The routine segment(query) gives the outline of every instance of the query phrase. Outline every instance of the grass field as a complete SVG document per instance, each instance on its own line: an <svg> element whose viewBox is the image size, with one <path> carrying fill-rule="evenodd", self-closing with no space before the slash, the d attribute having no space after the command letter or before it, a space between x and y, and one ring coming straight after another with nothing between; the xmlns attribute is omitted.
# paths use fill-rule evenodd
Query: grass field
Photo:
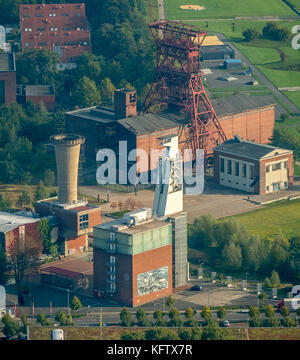
<svg viewBox="0 0 300 360"><path fill-rule="evenodd" d="M299 86L300 84L300 72L296 71L274 70L261 65L257 65L258 69L278 88L283 87L292 87Z"/></svg>
<svg viewBox="0 0 300 360"><path fill-rule="evenodd" d="M271 328L250 328L248 331L250 341L251 340L300 340L300 329L294 328L289 328L281 329L283 328L278 329L278 328L273 329Z"/></svg>
<svg viewBox="0 0 300 360"><path fill-rule="evenodd" d="M167 19L182 20L186 19L227 18L232 18L238 16L295 16L296 14L285 4L280 0L267 0L263 1L259 0L244 1L236 0L195 0L191 1L187 0L164 0L165 4L165 14ZM199 5L205 7L204 11L184 10L180 9L180 5Z"/></svg>
<svg viewBox="0 0 300 360"><path fill-rule="evenodd" d="M299 108L300 108L300 91L291 92L285 91L282 93L292 102ZM300 82L299 85L297 86L300 86Z"/></svg>
<svg viewBox="0 0 300 360"><path fill-rule="evenodd" d="M226 220L235 218L242 224L246 226L251 233L258 234L263 237L272 238L282 232L283 235L288 238L295 236L300 236L300 200L285 200L265 205L262 209L230 217L225 218Z"/></svg>
<svg viewBox="0 0 300 360"><path fill-rule="evenodd" d="M294 175L298 177L300 177L300 166L295 164L294 167Z"/></svg>
<svg viewBox="0 0 300 360"><path fill-rule="evenodd" d="M272 48L263 48L245 45L240 43L239 43L235 45L237 46L237 48L250 60L252 64L257 65L262 65L274 62L280 61L280 57L279 52Z"/></svg>

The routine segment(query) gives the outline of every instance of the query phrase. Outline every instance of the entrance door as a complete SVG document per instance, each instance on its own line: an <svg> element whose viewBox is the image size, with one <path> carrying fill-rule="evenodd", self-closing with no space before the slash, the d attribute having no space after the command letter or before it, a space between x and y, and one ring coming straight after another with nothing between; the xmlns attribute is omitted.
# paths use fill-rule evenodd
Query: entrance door
<svg viewBox="0 0 300 360"><path fill-rule="evenodd" d="M279 191L280 189L280 183L274 183L273 186L273 191Z"/></svg>

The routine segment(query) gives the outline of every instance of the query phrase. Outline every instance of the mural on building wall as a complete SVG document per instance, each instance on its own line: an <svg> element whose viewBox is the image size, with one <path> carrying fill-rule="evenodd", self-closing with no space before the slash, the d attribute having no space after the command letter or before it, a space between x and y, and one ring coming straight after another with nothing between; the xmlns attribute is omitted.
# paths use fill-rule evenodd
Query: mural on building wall
<svg viewBox="0 0 300 360"><path fill-rule="evenodd" d="M160 290L168 288L168 266L165 266L160 268L143 273L137 275L137 296L140 296L159 291Z"/></svg>

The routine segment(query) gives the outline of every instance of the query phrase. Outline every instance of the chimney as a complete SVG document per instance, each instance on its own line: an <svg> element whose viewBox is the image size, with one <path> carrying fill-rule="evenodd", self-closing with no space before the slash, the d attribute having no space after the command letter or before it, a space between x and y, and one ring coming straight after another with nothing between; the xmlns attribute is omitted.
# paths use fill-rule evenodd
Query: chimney
<svg viewBox="0 0 300 360"><path fill-rule="evenodd" d="M137 100L136 91L123 88L124 89L119 89L115 90L114 97L114 103L115 119L117 120L137 115Z"/></svg>
<svg viewBox="0 0 300 360"><path fill-rule="evenodd" d="M55 147L56 163L57 167L58 189L58 199L61 204L72 204L77 202L77 192L78 170L79 159L80 149L80 145L84 143L85 139L79 135L71 134L61 134L57 135L54 135L50 137L51 142L53 143Z"/></svg>

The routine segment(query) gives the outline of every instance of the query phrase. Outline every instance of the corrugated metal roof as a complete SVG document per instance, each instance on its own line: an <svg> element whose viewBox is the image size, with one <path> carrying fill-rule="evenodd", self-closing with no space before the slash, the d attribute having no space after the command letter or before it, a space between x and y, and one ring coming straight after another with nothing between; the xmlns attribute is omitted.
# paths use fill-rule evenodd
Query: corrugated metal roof
<svg viewBox="0 0 300 360"><path fill-rule="evenodd" d="M257 96L235 95L231 95L233 96L228 96L216 99L211 100L213 106L216 113L219 117L229 115L240 113L249 110L267 106L271 105L275 105L275 102L272 96Z"/></svg>

